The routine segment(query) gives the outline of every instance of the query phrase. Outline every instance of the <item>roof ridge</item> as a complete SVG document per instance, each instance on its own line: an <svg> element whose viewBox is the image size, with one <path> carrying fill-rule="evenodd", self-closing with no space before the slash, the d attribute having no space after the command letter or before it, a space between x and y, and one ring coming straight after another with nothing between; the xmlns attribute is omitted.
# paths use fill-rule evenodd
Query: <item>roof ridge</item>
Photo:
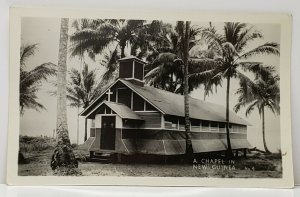
<svg viewBox="0 0 300 197"><path fill-rule="evenodd" d="M154 88L156 87L150 86L145 84L144 87L152 88L153 89L164 92L170 94L182 97L184 97L184 95L180 94L179 94L165 90L158 88ZM204 100L193 97L189 95L190 98L201 101L209 103L212 103L210 102L204 101ZM125 81L130 83L135 86L137 86L129 81L126 81L125 79ZM214 104L213 102L212 104Z"/></svg>

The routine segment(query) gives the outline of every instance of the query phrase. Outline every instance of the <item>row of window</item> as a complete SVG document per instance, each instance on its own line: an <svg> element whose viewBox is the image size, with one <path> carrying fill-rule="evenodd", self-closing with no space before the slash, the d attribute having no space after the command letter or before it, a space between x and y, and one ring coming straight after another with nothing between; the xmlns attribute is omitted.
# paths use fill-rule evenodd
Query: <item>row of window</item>
<svg viewBox="0 0 300 197"><path fill-rule="evenodd" d="M192 119L191 122L190 127L191 131L198 132L226 132L226 124L223 122L210 121L202 120L198 120ZM184 118L178 118L171 116L166 116L165 119L165 128L168 129L181 130L185 130L185 123ZM246 133L247 129L247 127L243 125L231 124L229 125L230 131L231 132L235 132Z"/></svg>

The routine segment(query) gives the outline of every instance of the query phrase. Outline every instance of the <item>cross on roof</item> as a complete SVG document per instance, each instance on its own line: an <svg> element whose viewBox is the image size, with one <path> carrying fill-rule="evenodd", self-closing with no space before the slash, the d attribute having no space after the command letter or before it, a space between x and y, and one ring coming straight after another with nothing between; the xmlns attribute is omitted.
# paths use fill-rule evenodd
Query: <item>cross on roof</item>
<svg viewBox="0 0 300 197"><path fill-rule="evenodd" d="M108 101L111 101L111 95L114 93L110 91L112 90L108 89L109 90L105 93L108 95Z"/></svg>

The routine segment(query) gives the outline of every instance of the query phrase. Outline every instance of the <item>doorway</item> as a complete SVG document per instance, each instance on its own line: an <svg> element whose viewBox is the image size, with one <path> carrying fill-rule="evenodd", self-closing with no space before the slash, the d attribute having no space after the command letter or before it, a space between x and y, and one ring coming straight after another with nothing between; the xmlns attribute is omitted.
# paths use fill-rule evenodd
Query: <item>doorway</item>
<svg viewBox="0 0 300 197"><path fill-rule="evenodd" d="M101 132L100 145L100 149L109 150L115 150L115 143L116 127L115 129L116 117L114 116L102 116L101 127Z"/></svg>

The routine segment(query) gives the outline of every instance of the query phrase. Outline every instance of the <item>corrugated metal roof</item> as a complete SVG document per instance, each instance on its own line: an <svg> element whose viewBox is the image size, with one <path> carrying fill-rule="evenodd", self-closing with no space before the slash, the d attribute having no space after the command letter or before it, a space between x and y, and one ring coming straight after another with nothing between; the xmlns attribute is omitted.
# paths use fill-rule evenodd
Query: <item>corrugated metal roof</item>
<svg viewBox="0 0 300 197"><path fill-rule="evenodd" d="M125 119L144 120L143 119L128 107L126 105L119 103L104 101L106 102L102 102L110 108L118 115L122 118Z"/></svg>
<svg viewBox="0 0 300 197"><path fill-rule="evenodd" d="M159 109L166 114L171 115L184 117L184 96L148 86L139 86L122 79L119 80L132 89L143 97L148 101ZM190 97L190 117L196 119L209 120L222 122L226 122L226 108L220 105L214 104ZM230 111L230 122L243 125L250 125L249 123L240 117L232 111Z"/></svg>

